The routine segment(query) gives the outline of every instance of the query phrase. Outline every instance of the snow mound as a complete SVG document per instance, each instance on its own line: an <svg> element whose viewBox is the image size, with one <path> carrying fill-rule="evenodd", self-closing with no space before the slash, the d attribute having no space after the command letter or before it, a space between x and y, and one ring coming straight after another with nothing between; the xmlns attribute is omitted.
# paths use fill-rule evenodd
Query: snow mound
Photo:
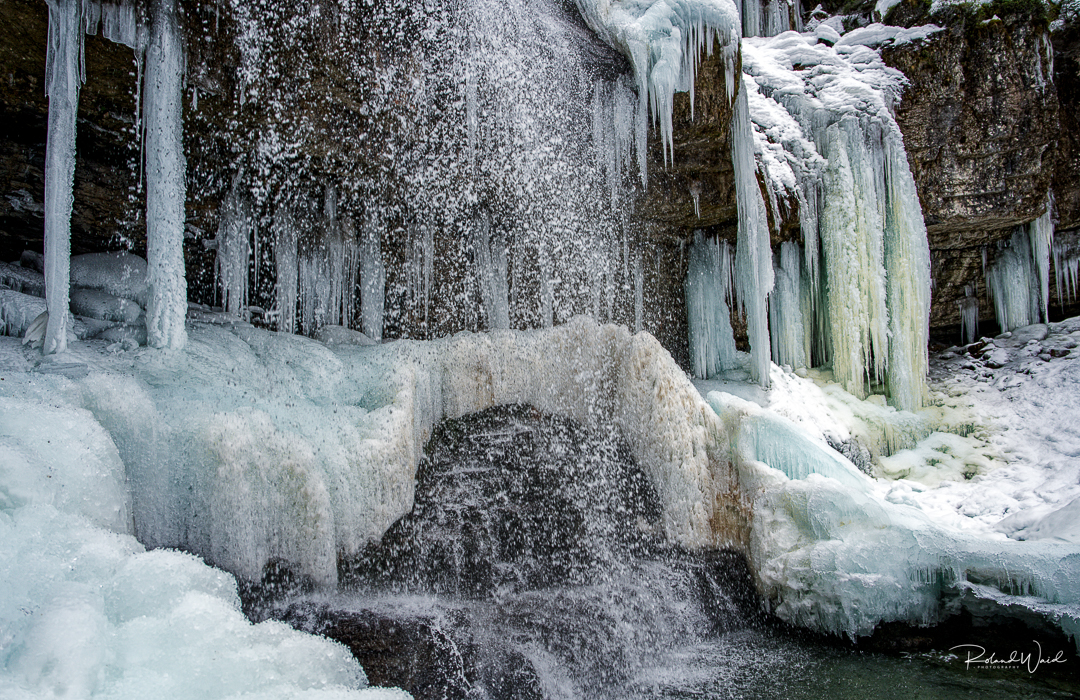
<svg viewBox="0 0 1080 700"><path fill-rule="evenodd" d="M133 525L123 463L110 437L87 410L48 404L55 396L46 385L58 383L74 388L61 378L48 377L22 386L26 398L0 397L0 601L0 696L26 698L80 697L137 698L224 698L244 696L323 699L404 698L409 695L386 689L363 690L365 674L344 647L276 623L249 624L240 611L235 579L191 555L165 550L147 552L131 535ZM15 376L5 373L5 385Z"/></svg>

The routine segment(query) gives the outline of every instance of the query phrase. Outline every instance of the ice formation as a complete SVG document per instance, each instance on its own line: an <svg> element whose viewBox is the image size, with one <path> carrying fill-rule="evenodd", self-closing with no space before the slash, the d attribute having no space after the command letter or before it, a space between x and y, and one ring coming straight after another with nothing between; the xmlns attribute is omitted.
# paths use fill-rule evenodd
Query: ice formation
<svg viewBox="0 0 1080 700"><path fill-rule="evenodd" d="M443 417L457 417L495 405L523 402L592 426L612 425L626 435L640 463L648 467L668 513L664 529L673 540L692 546L723 543L722 537L736 538L739 527L713 511L737 490L719 446L710 442L717 420L661 346L648 334L633 336L622 326L599 326L583 317L546 331L498 331L488 335L463 334L438 341L363 346L348 342L326 346L300 336L277 335L234 320L228 326L197 325L186 352L175 357L150 357L133 376L111 374L126 362L83 349L77 358L95 368L74 387L61 378L44 391L58 401L67 393L109 431L125 464L133 493L135 532L148 547L184 547L245 578L258 579L265 564L275 557L294 563L299 571L327 585L336 580L338 553L353 554L411 508L415 469L432 426ZM6 390L15 392L17 382L8 380Z"/></svg>
<svg viewBox="0 0 1080 700"><path fill-rule="evenodd" d="M1062 305L1063 299L1071 301L1077 297L1080 280L1080 236L1075 230L1067 233L1055 233L1053 244L1053 256L1055 272L1055 283L1059 305Z"/></svg>
<svg viewBox="0 0 1080 700"><path fill-rule="evenodd" d="M704 238L699 231L690 247L687 277L685 287L692 371L695 377L708 377L739 365L730 322L730 307L734 301L733 274L733 262L729 244L725 241Z"/></svg>
<svg viewBox="0 0 1080 700"><path fill-rule="evenodd" d="M865 396L871 382L884 381L891 401L900 408L918 408L924 400L929 293L929 250L913 181L906 159L901 136L891 111L904 81L902 74L885 66L877 51L859 42L875 45L899 38L873 24L860 34L851 32L833 47L792 31L770 39L747 39L742 49L748 89L755 90L753 116L757 150L763 163L771 200L777 192L794 193L807 212L802 221L807 282L804 293L813 312L802 317L803 332L811 334L813 352L830 359L835 377L852 393Z"/></svg>
<svg viewBox="0 0 1080 700"><path fill-rule="evenodd" d="M183 249L186 195L181 88L184 71L183 47L174 0L153 0L151 11L150 36L146 54L146 79L144 113L147 202L147 254L149 295L146 318L148 341L152 347L178 349L184 345L187 298Z"/></svg>
<svg viewBox="0 0 1080 700"><path fill-rule="evenodd" d="M995 261L986 269L986 289L994 305L996 320L1003 331L1008 331L1038 322L1040 311L1040 288L1031 246L1032 237L1020 227L1008 240L997 241Z"/></svg>
<svg viewBox="0 0 1080 700"><path fill-rule="evenodd" d="M81 0L50 0L49 5L49 29L46 71L46 93L49 99L48 126L45 172L45 274L49 317L44 346L45 354L61 353L66 350L69 295L70 223L73 200L76 124L80 86L84 79L83 52L83 21Z"/></svg>
<svg viewBox="0 0 1080 700"><path fill-rule="evenodd" d="M87 410L12 397L7 391L0 399L0 587L5 592L0 598L0 695L6 697L223 698L252 693L267 697L384 700L407 698L407 694L389 689L367 689L363 671L344 647L273 622L251 625L240 612L235 579L191 555L169 550L147 551L132 535L132 504L126 481L126 467L110 436Z"/></svg>
<svg viewBox="0 0 1080 700"><path fill-rule="evenodd" d="M960 314L961 335L964 343L969 344L974 343L978 335L978 321L979 311L978 302L971 285L965 285L965 297L958 302Z"/></svg>
<svg viewBox="0 0 1080 700"><path fill-rule="evenodd" d="M769 310L773 360L776 364L797 368L810 366L811 351L810 347L811 335L805 321L811 312L809 295L804 292L803 285L810 283L802 275L802 252L796 242L782 242L774 263L775 289L770 297Z"/></svg>

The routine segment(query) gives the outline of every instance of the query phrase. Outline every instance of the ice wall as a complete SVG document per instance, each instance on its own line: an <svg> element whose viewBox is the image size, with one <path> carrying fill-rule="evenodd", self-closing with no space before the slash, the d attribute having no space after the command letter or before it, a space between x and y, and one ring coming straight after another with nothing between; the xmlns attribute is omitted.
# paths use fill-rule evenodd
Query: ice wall
<svg viewBox="0 0 1080 700"><path fill-rule="evenodd" d="M865 395L872 383L884 381L890 401L899 408L917 409L924 401L929 325L929 249L915 188L892 110L905 80L901 73L884 65L876 49L881 43L914 40L900 30L875 25L848 33L833 47L792 31L770 39L744 40L743 66L750 79L743 81L752 95L755 146L771 201L794 192L804 213L802 223L814 361L830 361L836 380L855 395Z"/></svg>
<svg viewBox="0 0 1080 700"><path fill-rule="evenodd" d="M69 380L54 375L21 384L24 398L88 410L116 445L130 483L135 535L148 547L181 547L247 579L258 579L266 562L278 557L325 586L335 583L338 554L354 555L412 507L415 471L433 424L500 404L522 403L599 428L619 430L655 486L665 509L664 532L674 541L689 547L738 545L745 539L746 523L740 520L738 485L718 436L721 424L667 352L647 333L632 335L623 326L599 325L584 316L548 330L463 334L437 341L401 341L381 345L323 344L303 337L262 331L223 313L218 324L195 324L186 351L169 356L148 355L133 368L129 359L79 345L70 350L92 369L83 379ZM18 390L11 380L4 390Z"/></svg>

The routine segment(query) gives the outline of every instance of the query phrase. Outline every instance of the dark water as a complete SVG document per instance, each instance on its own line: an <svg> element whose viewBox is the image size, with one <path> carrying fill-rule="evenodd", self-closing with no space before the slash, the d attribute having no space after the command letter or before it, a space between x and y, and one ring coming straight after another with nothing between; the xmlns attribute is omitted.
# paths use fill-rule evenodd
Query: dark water
<svg viewBox="0 0 1080 700"><path fill-rule="evenodd" d="M661 510L654 490L615 431L590 431L571 421L520 406L497 408L440 425L433 436L419 471L415 508L360 556L341 564L342 591L332 596L313 596L283 568L269 570L262 586L247 587L243 598L252 619L274 618L345 643L362 663L372 684L404 687L417 698L611 698L1080 698L1080 673L1070 647L1069 662L1032 669L965 667L964 652L947 653L958 638L977 643L983 633L973 628L911 644L911 630L853 645L791 630L763 613L745 557L732 551L686 552L667 544L660 534ZM1025 652L1035 649L1022 627L992 638L1000 658L1003 644ZM894 648L943 649L912 654L870 653L866 648ZM1047 641L1045 659L1059 650Z"/></svg>

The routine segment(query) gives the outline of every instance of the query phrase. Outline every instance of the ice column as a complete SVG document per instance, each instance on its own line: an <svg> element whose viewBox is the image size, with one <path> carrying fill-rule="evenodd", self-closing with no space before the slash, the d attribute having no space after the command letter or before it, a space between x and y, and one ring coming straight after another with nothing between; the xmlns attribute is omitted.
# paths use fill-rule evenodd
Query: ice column
<svg viewBox="0 0 1080 700"><path fill-rule="evenodd" d="M888 355L888 316L886 301L882 210L878 195L883 193L877 185L873 163L859 120L850 116L827 127L824 142L828 163L823 179L824 205L820 213L819 227L823 249L830 302L828 306L829 324L832 331L832 360L835 379L848 391L857 396L865 396L867 376L882 378Z"/></svg>
<svg viewBox="0 0 1080 700"><path fill-rule="evenodd" d="M965 298L958 302L960 313L960 319L962 342L966 344L970 344L974 342L978 334L978 300L974 295L974 291L971 285L965 285Z"/></svg>
<svg viewBox="0 0 1080 700"><path fill-rule="evenodd" d="M184 68L183 50L174 0L153 0L150 39L146 57L145 118L145 148L147 187L147 251L149 296L146 317L148 343L151 347L180 349L186 342L185 322L187 299L183 247L186 197L185 176L186 162L183 154L181 85Z"/></svg>
<svg viewBox="0 0 1080 700"><path fill-rule="evenodd" d="M384 315L386 273L382 257L380 240L381 226L378 218L368 215L359 252L360 261L361 311L363 332L375 341L381 341Z"/></svg>
<svg viewBox="0 0 1080 700"><path fill-rule="evenodd" d="M73 182L75 163L76 120L80 87L83 80L82 52L83 48L81 0L49 0L49 25L46 72L46 92L49 102L45 173L44 218L46 300L49 316L43 351L46 355L66 351L70 274L70 223L73 201Z"/></svg>
<svg viewBox="0 0 1080 700"><path fill-rule="evenodd" d="M773 286L772 257L765 205L757 180L748 102L745 90L740 90L736 99L732 130L732 155L736 184L739 222L736 258L736 278L739 301L746 313L748 336L751 348L750 380L768 386L770 357L770 347L767 308L768 295Z"/></svg>
<svg viewBox="0 0 1080 700"><path fill-rule="evenodd" d="M276 298L277 314L277 331L294 334L296 328L296 308L298 289L298 258L296 225L291 213L283 207L275 215L273 225L274 242L277 276Z"/></svg>
<svg viewBox="0 0 1080 700"><path fill-rule="evenodd" d="M998 241L996 259L987 271L987 291L994 304L996 318L1002 330L1007 331L1038 322L1040 302L1030 247L1030 237L1023 228L1018 228L1008 242Z"/></svg>
<svg viewBox="0 0 1080 700"><path fill-rule="evenodd" d="M490 329L506 329L510 328L507 274L508 270L506 248L502 235L492 237L490 213L484 210L478 217L473 226L473 245L478 281L485 313Z"/></svg>
<svg viewBox="0 0 1080 700"><path fill-rule="evenodd" d="M1053 198L1052 193L1049 197L1045 213L1029 225L1029 230L1034 266L1039 286L1039 299L1041 307L1043 321L1048 323L1049 279L1050 251L1053 245L1054 229L1052 218Z"/></svg>
<svg viewBox="0 0 1080 700"><path fill-rule="evenodd" d="M733 297L731 255L728 243L704 239L700 231L695 233L694 241L689 250L688 271L685 288L689 334L689 349L694 377L707 378L737 365L737 354L730 319L730 303Z"/></svg>
<svg viewBox="0 0 1080 700"><path fill-rule="evenodd" d="M217 237L217 251L216 268L223 309L227 312L242 317L246 317L247 311L248 271L252 230L250 206L237 191L238 182L234 182L233 188L227 196L223 205Z"/></svg>
<svg viewBox="0 0 1080 700"><path fill-rule="evenodd" d="M898 130L887 132L885 140L885 176L886 194L884 242L887 300L890 328L887 384L892 405L903 410L914 410L922 407L925 399L925 379L928 369L929 313L931 289L929 244L915 185Z"/></svg>
<svg viewBox="0 0 1080 700"><path fill-rule="evenodd" d="M808 366L809 348L809 334L805 324L802 301L804 286L801 279L802 253L798 244L793 242L783 242L780 246L780 252L774 268L775 286L769 301L770 332L773 362L795 368Z"/></svg>

